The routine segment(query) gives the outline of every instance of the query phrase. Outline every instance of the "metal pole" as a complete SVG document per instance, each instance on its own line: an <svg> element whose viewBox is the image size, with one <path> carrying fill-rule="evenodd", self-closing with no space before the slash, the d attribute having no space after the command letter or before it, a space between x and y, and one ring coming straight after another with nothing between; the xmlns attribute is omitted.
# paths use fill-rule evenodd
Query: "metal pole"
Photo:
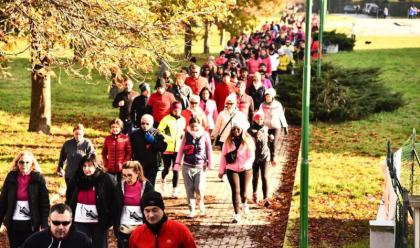
<svg viewBox="0 0 420 248"><path fill-rule="evenodd" d="M318 39L319 41L318 52L317 71L317 78L320 79L321 79L321 70L322 58L321 58L323 46L323 40L324 24L327 6L327 0L320 0L320 23Z"/></svg>
<svg viewBox="0 0 420 248"><path fill-rule="evenodd" d="M312 0L306 0L306 7L305 48L303 75L303 84L302 107L302 130L301 141L302 147L301 170L300 205L300 248L308 248L308 187L309 165L308 161L309 139L309 115L310 97L311 61L310 49L311 33L311 26Z"/></svg>

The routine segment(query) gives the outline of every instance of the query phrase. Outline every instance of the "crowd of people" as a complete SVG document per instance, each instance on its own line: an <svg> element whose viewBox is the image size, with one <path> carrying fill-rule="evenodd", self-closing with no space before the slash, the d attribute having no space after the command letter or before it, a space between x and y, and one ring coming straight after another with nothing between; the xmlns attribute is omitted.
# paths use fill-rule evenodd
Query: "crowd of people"
<svg viewBox="0 0 420 248"><path fill-rule="evenodd" d="M83 124L74 125L73 136L62 145L56 172L65 179L66 186L65 203L56 204L50 208L48 190L39 165L30 151L24 151L16 157L3 185L0 197L0 219L6 227L11 247L108 247L108 229L112 227L119 247L147 247L172 242L171 247L196 247L193 236L186 226L179 222L167 218L162 196L167 186L167 175L172 171L171 196L179 197L179 171L182 175L188 206L188 218L206 214L205 195L207 170L217 169L221 181L228 181L232 195L233 223L241 223L241 215L249 213L248 196L252 188L252 202L262 207L270 206L269 192L270 168L276 165L280 136L289 134L283 106L276 98L275 87L279 80L278 75L292 73L295 62L303 59L304 39L303 26L304 18L284 15L279 24L264 24L261 30L248 36L244 34L230 39L225 50L216 58L212 56L200 67L195 58L191 58L190 65L174 75L168 70L163 70L157 79L154 93L148 83L141 83L137 92L130 77L121 76L118 69L113 68L113 82L116 87L120 82L124 88L120 91L111 88L112 106L119 109L119 116L109 122L110 135L105 138L100 156L90 140L86 137ZM218 169L214 154L216 149L221 151ZM262 198L257 187L260 180L262 185Z"/></svg>

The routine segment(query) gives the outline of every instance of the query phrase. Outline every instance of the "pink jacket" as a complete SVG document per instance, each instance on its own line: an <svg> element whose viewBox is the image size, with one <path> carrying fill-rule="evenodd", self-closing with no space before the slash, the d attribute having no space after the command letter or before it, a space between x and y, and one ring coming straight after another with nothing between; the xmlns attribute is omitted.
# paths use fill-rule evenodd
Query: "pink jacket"
<svg viewBox="0 0 420 248"><path fill-rule="evenodd" d="M260 58L259 57L256 61L254 58L250 58L247 63L247 67L249 71L249 74L252 75L259 70L259 66L261 62L262 62Z"/></svg>
<svg viewBox="0 0 420 248"><path fill-rule="evenodd" d="M210 130L214 129L215 123L217 119L218 113L216 104L214 100L210 100L210 99L205 103L202 99L200 102L200 107L204 112L207 118L207 123L209 131Z"/></svg>
<svg viewBox="0 0 420 248"><path fill-rule="evenodd" d="M252 169L252 166L255 159L255 150L254 146L250 147L245 147L241 144L237 152L237 156L236 161L232 164L227 164L225 157L227 153L235 150L235 146L233 143L229 143L231 144L225 142L222 149L219 171L220 175L221 174L225 173L225 170L228 169L237 172L246 171L244 170Z"/></svg>
<svg viewBox="0 0 420 248"><path fill-rule="evenodd" d="M207 158L207 169L214 169L214 166L212 160L213 153L211 141L210 137L208 133L202 129L198 132L199 136L204 135L205 137L205 151ZM184 161L183 162L184 156L184 152L186 140L185 136L184 134L184 138L183 138L178 152L177 155L175 164L173 168L174 171L179 171ZM189 127L188 127L186 132L190 132Z"/></svg>

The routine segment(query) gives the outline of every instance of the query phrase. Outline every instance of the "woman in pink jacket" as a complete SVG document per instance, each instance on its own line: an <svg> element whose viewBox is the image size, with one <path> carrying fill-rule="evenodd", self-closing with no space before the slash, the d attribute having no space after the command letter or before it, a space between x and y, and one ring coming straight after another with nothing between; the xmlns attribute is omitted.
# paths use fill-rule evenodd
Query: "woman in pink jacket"
<svg viewBox="0 0 420 248"><path fill-rule="evenodd" d="M247 189L248 189L252 179L252 168L255 157L255 145L253 139L246 131L246 127L243 126L243 123L235 121L232 125L231 131L224 144L222 150L219 172L219 178L222 178L226 172L232 193L232 201L234 209L234 214L233 223L238 223L241 219L241 214L242 210L246 214L250 211L247 202ZM240 203L242 203L242 207L241 209Z"/></svg>
<svg viewBox="0 0 420 248"><path fill-rule="evenodd" d="M199 105L200 107L204 112L205 113L209 132L211 134L212 130L214 129L218 114L216 102L212 99L212 94L209 88L205 87L201 90L201 91L199 95L200 97L200 101Z"/></svg>

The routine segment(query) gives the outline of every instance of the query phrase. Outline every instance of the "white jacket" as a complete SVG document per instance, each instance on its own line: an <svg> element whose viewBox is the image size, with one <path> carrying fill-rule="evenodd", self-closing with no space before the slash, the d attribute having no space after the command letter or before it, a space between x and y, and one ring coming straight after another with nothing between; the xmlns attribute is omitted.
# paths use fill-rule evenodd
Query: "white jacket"
<svg viewBox="0 0 420 248"><path fill-rule="evenodd" d="M246 116L240 111L237 108L231 115L227 109L226 111L226 109L219 113L219 114L217 118L215 126L212 132L212 136L216 137L217 135L221 135L219 141L221 142L225 142L226 138L227 138L231 131L232 124L236 122L237 123L241 123L244 132L246 132L249 127L250 126ZM236 111L236 113L232 119L232 121L227 125L231 117ZM226 126L225 130L221 133L223 129Z"/></svg>
<svg viewBox="0 0 420 248"><path fill-rule="evenodd" d="M273 100L273 102L269 104L265 102L261 103L259 111L264 111L264 125L268 127L270 129L275 129L284 127L288 127L284 112L284 109L280 102L276 100Z"/></svg>

